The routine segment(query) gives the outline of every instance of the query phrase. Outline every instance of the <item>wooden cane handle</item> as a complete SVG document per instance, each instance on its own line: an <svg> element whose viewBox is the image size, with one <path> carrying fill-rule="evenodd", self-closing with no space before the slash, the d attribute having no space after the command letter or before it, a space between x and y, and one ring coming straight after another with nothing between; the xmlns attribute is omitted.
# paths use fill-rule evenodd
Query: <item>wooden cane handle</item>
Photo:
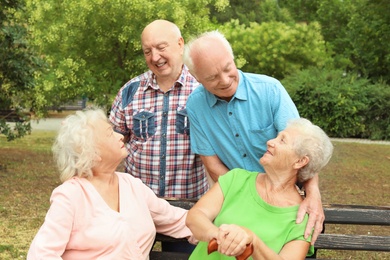
<svg viewBox="0 0 390 260"><path fill-rule="evenodd" d="M254 249L252 244L248 244L246 247L246 248L242 254L238 256L236 256L236 260L245 260L251 255L252 255ZM209 243L208 246L207 251L208 249L208 254L210 254L218 250L218 246L217 241L214 237Z"/></svg>

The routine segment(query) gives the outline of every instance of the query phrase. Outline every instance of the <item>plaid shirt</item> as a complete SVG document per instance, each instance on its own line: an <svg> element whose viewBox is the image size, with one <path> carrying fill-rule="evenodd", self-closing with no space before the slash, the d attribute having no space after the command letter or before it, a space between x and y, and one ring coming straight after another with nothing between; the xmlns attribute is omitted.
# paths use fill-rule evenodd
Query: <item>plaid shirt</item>
<svg viewBox="0 0 390 260"><path fill-rule="evenodd" d="M125 162L126 171L139 178L159 196L183 198L198 198L208 190L208 184L203 165L199 156L191 153L190 147L189 124L186 109L186 103L188 95L199 85L184 65L182 73L172 88L165 93L158 87L155 76L152 72L148 71L126 83L120 90L113 104L109 118L114 127L115 131L129 137L129 141L126 145L129 154ZM135 84L137 89L132 93Z"/></svg>

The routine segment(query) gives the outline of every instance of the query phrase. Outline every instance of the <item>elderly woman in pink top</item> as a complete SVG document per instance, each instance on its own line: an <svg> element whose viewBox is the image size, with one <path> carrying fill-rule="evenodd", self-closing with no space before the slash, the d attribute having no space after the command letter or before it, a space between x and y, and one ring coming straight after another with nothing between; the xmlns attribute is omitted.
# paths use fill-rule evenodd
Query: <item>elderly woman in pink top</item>
<svg viewBox="0 0 390 260"><path fill-rule="evenodd" d="M33 240L26 259L148 259L157 232L178 238L185 237L194 242L191 232L185 225L187 211L180 208L174 207L164 200L159 198L145 185L139 180L128 174L116 172L117 167L127 155L123 140L123 136L114 132L102 110L91 110L83 112L78 112L74 115L68 116L63 123L53 148L54 155L61 174L60 178L63 183L54 190L50 199L51 205L44 222Z"/></svg>

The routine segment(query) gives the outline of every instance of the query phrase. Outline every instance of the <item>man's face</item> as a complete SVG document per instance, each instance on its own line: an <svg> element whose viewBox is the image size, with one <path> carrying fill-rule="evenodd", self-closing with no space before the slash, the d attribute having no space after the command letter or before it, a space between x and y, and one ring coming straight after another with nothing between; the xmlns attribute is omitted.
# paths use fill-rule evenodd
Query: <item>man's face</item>
<svg viewBox="0 0 390 260"><path fill-rule="evenodd" d="M231 53L220 43L211 43L208 48L198 52L193 57L193 61L195 69L194 74L198 81L211 93L225 100L229 101L236 91L239 83L239 75Z"/></svg>
<svg viewBox="0 0 390 260"><path fill-rule="evenodd" d="M172 31L165 28L150 28L143 33L142 38L142 47L146 63L151 71L159 78L168 78L177 77L181 72L183 64L182 62L182 58L184 43L183 39L172 32Z"/></svg>

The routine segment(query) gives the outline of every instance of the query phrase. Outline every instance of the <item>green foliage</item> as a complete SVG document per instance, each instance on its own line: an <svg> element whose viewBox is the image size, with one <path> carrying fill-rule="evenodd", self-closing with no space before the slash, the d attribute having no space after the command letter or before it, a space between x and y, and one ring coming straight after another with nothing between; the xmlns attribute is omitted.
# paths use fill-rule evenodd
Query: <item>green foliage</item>
<svg viewBox="0 0 390 260"><path fill-rule="evenodd" d="M347 74L340 70L330 70L314 68L310 68L299 72L286 78L282 81L296 105L301 116L307 118L324 129L327 134L333 137L361 137L373 139L390 139L389 118L387 112L390 108L390 93L389 86L382 84L372 85L368 79L358 77L353 74Z"/></svg>
<svg viewBox="0 0 390 260"><path fill-rule="evenodd" d="M75 0L65 1L49 0L45 1L33 0L26 0L29 13L29 27L34 45L44 57L49 66L46 70L35 74L37 82L36 102L40 109L84 96L98 105L109 107L119 88L131 78L147 70L141 49L140 36L143 29L150 21L157 19L166 19L176 23L181 28L184 37L204 30L210 26L208 18L208 9L204 7L211 3L215 3L220 8L226 7L226 0L192 0L176 1L160 0L156 1L126 0L121 1L87 0Z"/></svg>
<svg viewBox="0 0 390 260"><path fill-rule="evenodd" d="M0 5L2 8L0 11L0 110L20 110L25 109L27 110L33 106L31 97L34 90L33 78L32 74L41 66L41 61L32 53L26 40L26 28L22 21L15 15L17 10L23 10L22 1L7 1L1 0ZM3 118L0 118L0 133L5 134L9 140L21 137L30 131L30 126L28 122L16 124L15 127L10 127Z"/></svg>
<svg viewBox="0 0 390 260"><path fill-rule="evenodd" d="M335 67L344 70L353 71L373 81L384 80L388 83L390 82L390 40L390 12L386 12L390 7L390 2L387 0L315 0L279 0L279 5L283 8L288 9L295 21L317 22L321 23L321 31L327 46L329 53L333 55Z"/></svg>
<svg viewBox="0 0 390 260"><path fill-rule="evenodd" d="M281 79L288 75L310 66L323 66L330 62L330 59L326 52L324 42L320 33L320 28L318 23L304 24L293 24L289 25L281 22L271 22L259 24L251 23L249 27L241 24L236 20L225 24L219 29L225 33L227 38L230 42L235 53L238 65L242 70L257 73L266 74Z"/></svg>
<svg viewBox="0 0 390 260"><path fill-rule="evenodd" d="M213 6L209 7L211 11L210 16L214 23L223 24L232 20L239 20L239 22L248 26L253 22L260 23L264 22L277 21L289 23L289 22L294 22L287 9L279 8L278 1L272 0L258 0L250 1L234 0L230 0L229 5L225 8L221 10Z"/></svg>
<svg viewBox="0 0 390 260"><path fill-rule="evenodd" d="M374 84L369 84L365 93L367 96L367 105L368 109L366 111L362 111L361 115L364 119L366 127L365 131L362 136L363 138L367 138L379 140L390 140L390 118L389 114L390 108L390 86L385 84L384 82L379 82Z"/></svg>
<svg viewBox="0 0 390 260"><path fill-rule="evenodd" d="M363 75L375 81L382 79L389 83L390 79L390 13L384 10L390 10L390 2L386 0L377 0L373 1L369 0L361 0L353 3L357 6L352 14L348 24L348 37L351 41L352 48L350 58L354 65L353 69L359 72Z"/></svg>
<svg viewBox="0 0 390 260"><path fill-rule="evenodd" d="M4 120L0 120L0 133L6 136L7 140L7 141L11 141L15 139L20 138L26 135L27 134L31 134L31 126L30 122L17 122L12 126Z"/></svg>
<svg viewBox="0 0 390 260"><path fill-rule="evenodd" d="M319 6L323 0L278 0L277 3L280 8L284 8L289 10L291 15L295 21L300 22L307 22L316 21L317 16L316 15L316 10L317 12ZM339 0L338 0L334 0L336 1L343 2Z"/></svg>

